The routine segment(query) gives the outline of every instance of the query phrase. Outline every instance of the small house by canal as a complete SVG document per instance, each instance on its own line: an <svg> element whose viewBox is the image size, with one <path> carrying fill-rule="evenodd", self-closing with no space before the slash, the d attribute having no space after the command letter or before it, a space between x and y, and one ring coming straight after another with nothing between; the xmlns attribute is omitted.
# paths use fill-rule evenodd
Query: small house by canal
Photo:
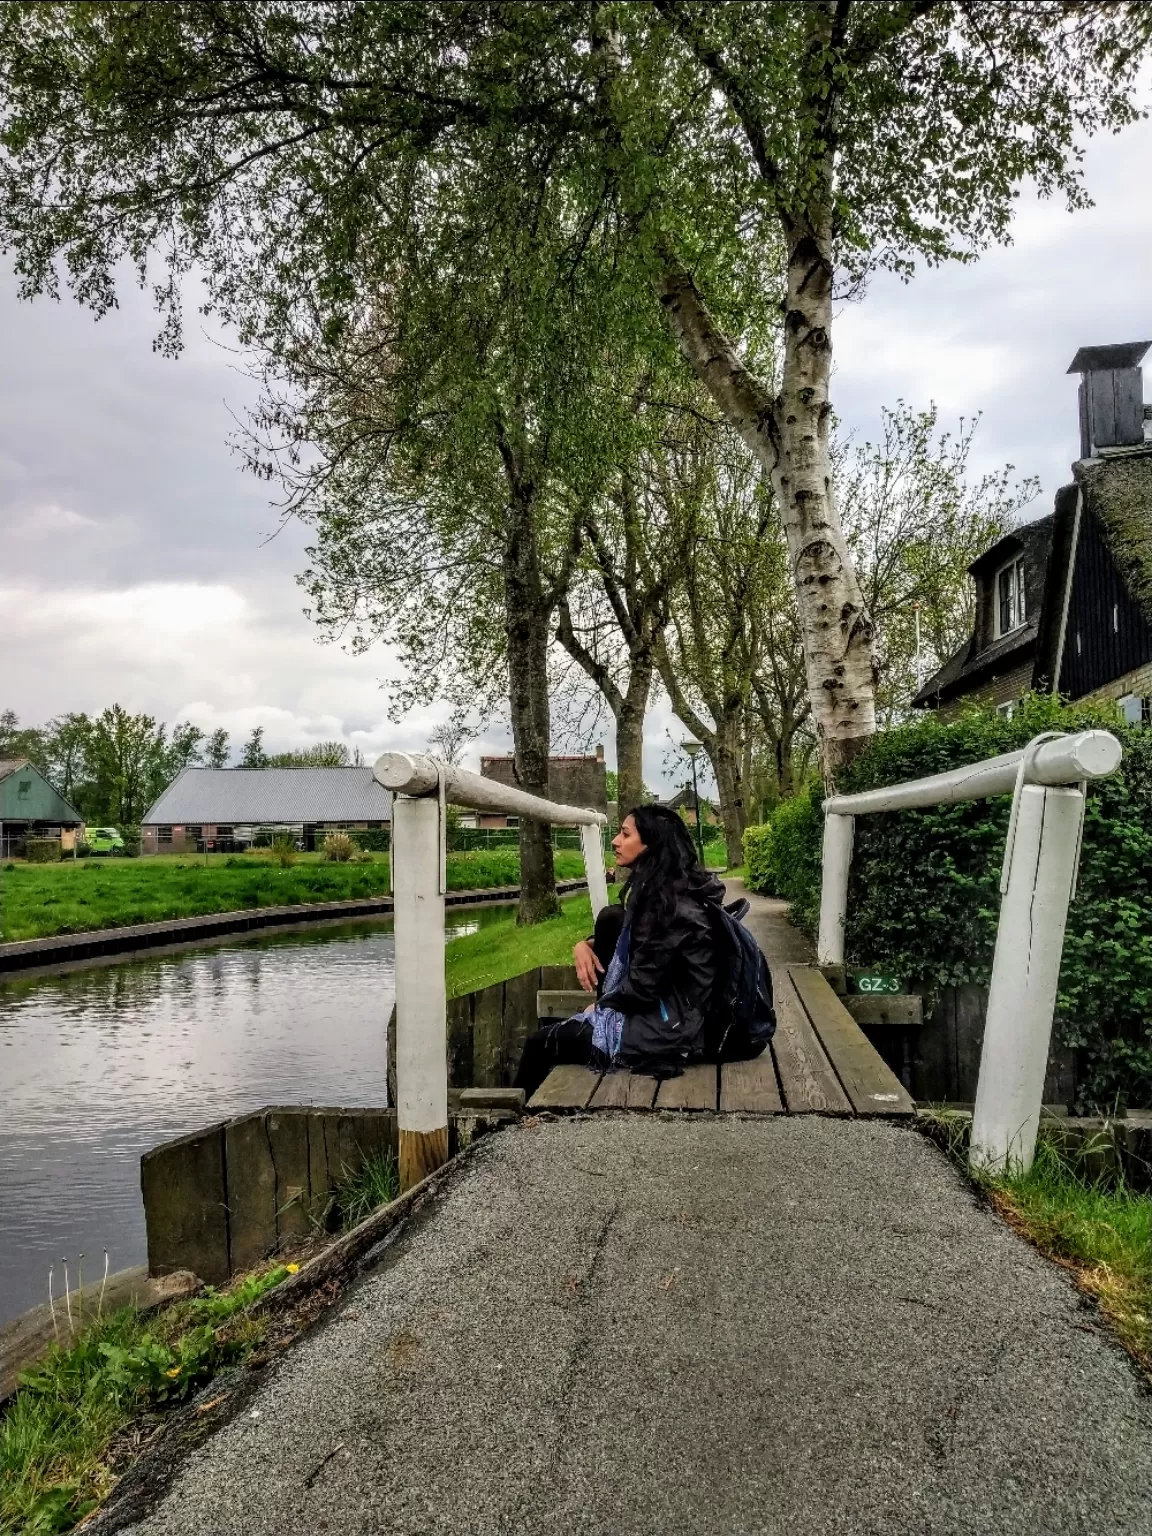
<svg viewBox="0 0 1152 1536"><path fill-rule="evenodd" d="M312 852L329 832L381 831L391 828L391 794L374 779L371 766L349 767L185 768L148 810L141 826L141 851L145 854L201 851L236 852L274 835L287 835Z"/></svg>
<svg viewBox="0 0 1152 1536"><path fill-rule="evenodd" d="M56 840L64 851L74 848L83 825L83 819L73 806L58 793L38 769L26 757L0 761L0 858L25 857L28 838Z"/></svg>

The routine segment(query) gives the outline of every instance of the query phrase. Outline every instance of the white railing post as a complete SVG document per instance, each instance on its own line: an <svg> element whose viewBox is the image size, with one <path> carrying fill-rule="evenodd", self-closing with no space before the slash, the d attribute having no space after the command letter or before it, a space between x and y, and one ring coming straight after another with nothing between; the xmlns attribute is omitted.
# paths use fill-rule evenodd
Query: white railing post
<svg viewBox="0 0 1152 1536"><path fill-rule="evenodd" d="M448 1160L448 1128L444 897L440 888L440 805L438 797L417 798L395 795L392 813L392 862L394 887L396 1075L400 1189L404 1192Z"/></svg>
<svg viewBox="0 0 1152 1536"><path fill-rule="evenodd" d="M1001 904L971 1138L970 1165L989 1172L1027 1171L1033 1159L1048 1056L1068 909L1076 868L1085 798L1078 788L1050 788L1026 783L1021 786L1006 889Z"/></svg>
<svg viewBox="0 0 1152 1536"><path fill-rule="evenodd" d="M580 828L587 883L593 918L608 905L607 885L604 866L602 831L600 824L584 824Z"/></svg>
<svg viewBox="0 0 1152 1536"><path fill-rule="evenodd" d="M849 876L854 835L854 817L829 811L825 816L822 865L822 890L817 952L818 963L823 966L843 966L845 954L845 929Z"/></svg>

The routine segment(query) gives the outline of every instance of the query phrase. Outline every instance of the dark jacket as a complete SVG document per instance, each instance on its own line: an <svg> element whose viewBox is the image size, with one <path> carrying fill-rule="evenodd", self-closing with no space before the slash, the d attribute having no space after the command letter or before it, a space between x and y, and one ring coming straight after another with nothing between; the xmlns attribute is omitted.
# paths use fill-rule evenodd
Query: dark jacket
<svg viewBox="0 0 1152 1536"><path fill-rule="evenodd" d="M640 901L627 915L630 928L629 966L625 982L600 998L600 1003L626 1015L625 1041L632 1046L624 1053L638 1058L665 1054L669 1023L679 1042L676 1054L683 1060L699 1059L703 1049L703 1038L716 972L714 928L708 907L720 907L725 889L714 875L699 869L686 889L678 894L671 919L659 919L648 904Z"/></svg>

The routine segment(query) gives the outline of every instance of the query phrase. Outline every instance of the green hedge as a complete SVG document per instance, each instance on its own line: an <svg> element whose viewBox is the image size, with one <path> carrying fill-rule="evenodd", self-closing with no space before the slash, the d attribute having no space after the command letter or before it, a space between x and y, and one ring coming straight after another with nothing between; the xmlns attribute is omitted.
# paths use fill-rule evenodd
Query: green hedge
<svg viewBox="0 0 1152 1536"><path fill-rule="evenodd" d="M819 781L814 781L794 796L778 805L768 824L747 829L744 841L745 857L749 872L749 885L753 890L777 896L792 902L792 919L805 931L814 932L818 920L823 789Z"/></svg>
<svg viewBox="0 0 1152 1536"><path fill-rule="evenodd" d="M25 857L29 863L42 863L59 862L62 857L62 850L60 838L27 837L25 845Z"/></svg>
<svg viewBox="0 0 1152 1536"><path fill-rule="evenodd" d="M1112 707L1064 706L1046 696L1033 696L1012 720L975 708L951 723L928 715L875 737L861 757L840 775L837 788L846 793L922 777L1020 748L1041 731L1103 727L1118 735L1125 753L1120 772L1090 788L1077 896L1070 910L1056 1015L1056 1038L1080 1052L1079 1108L1103 1111L1115 1105L1152 1103L1152 731L1122 725ZM929 988L989 981L999 907L999 879L1011 797L858 819L848 904L847 953L853 963L881 966ZM811 934L818 920L821 830L818 789L781 807L772 821L771 862L775 892L794 900L793 918Z"/></svg>

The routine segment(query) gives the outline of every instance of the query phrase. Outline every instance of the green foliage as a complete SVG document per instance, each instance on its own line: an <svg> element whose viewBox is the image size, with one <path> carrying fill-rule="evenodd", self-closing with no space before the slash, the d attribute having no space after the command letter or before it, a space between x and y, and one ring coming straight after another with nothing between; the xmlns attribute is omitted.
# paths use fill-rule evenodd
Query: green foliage
<svg viewBox="0 0 1152 1536"><path fill-rule="evenodd" d="M379 1207L396 1199L399 1193L399 1173L395 1156L390 1149L372 1154L355 1170L345 1167L335 1192L335 1204L340 1228L347 1229L354 1227Z"/></svg>
<svg viewBox="0 0 1152 1536"><path fill-rule="evenodd" d="M21 1377L21 1386L0 1423L0 1529L40 1536L70 1530L105 1497L117 1479L104 1460L109 1441L134 1418L184 1401L222 1369L241 1359L262 1336L259 1324L237 1317L254 1300L283 1281L291 1271L282 1264L250 1276L222 1293L209 1287L203 1294L150 1317L129 1306L94 1322L66 1348L54 1343L39 1363Z"/></svg>
<svg viewBox="0 0 1152 1536"><path fill-rule="evenodd" d="M747 872L747 883L752 892L771 893L771 856L772 826L769 821L746 828L743 837L743 847Z"/></svg>
<svg viewBox="0 0 1152 1536"><path fill-rule="evenodd" d="M336 863L346 863L354 857L357 851L357 843L346 833L334 832L328 834L324 839L321 852L326 861Z"/></svg>
<svg viewBox="0 0 1152 1536"><path fill-rule="evenodd" d="M25 857L29 863L47 863L60 862L62 855L60 838L28 837L25 844Z"/></svg>
<svg viewBox="0 0 1152 1536"><path fill-rule="evenodd" d="M818 918L822 832L822 785L814 781L775 808L769 824L747 829L744 843L751 889L780 897L792 903L792 918L804 931L813 931Z"/></svg>
<svg viewBox="0 0 1152 1536"><path fill-rule="evenodd" d="M288 869L295 865L299 856L293 836L282 834L278 834L273 837L270 850L272 861L282 869Z"/></svg>
<svg viewBox="0 0 1152 1536"><path fill-rule="evenodd" d="M390 828L370 828L369 829L353 830L348 834L357 847L363 851L373 853L388 853L390 849ZM454 847L450 837L449 846Z"/></svg>
<svg viewBox="0 0 1152 1536"><path fill-rule="evenodd" d="M1069 913L1055 1022L1056 1039L1080 1051L1080 1100L1084 1107L1152 1103L1152 732L1123 726L1112 707L1065 706L1047 696L1031 696L1011 722L992 711L973 709L950 723L929 714L875 737L862 755L839 775L838 790L849 792L915 779L1020 748L1041 731L1105 727L1120 737L1125 753L1120 772L1090 788L1077 894ZM882 966L930 988L989 981L1000 901L998 885L1011 799L1004 798L858 819L848 904L847 952L856 963ZM773 855L775 869L789 880L796 921L813 933L818 915L821 826L814 798L809 816L790 812L797 838L790 851Z"/></svg>

